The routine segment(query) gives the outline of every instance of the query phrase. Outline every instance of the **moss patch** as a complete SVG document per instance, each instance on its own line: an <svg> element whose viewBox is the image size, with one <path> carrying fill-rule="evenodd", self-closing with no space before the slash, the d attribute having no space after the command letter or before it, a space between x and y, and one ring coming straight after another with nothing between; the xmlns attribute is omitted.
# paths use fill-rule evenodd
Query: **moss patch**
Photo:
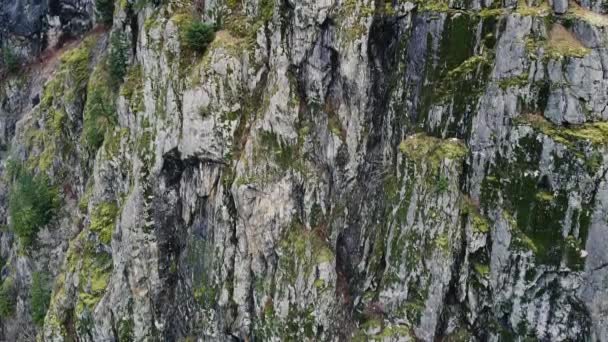
<svg viewBox="0 0 608 342"><path fill-rule="evenodd" d="M13 278L8 277L4 279L0 287L0 317L5 319L13 315L15 311L17 291L16 290Z"/></svg>
<svg viewBox="0 0 608 342"><path fill-rule="evenodd" d="M528 6L528 1L524 0L519 0L517 6L516 12L523 16L540 16L544 17L552 14L553 12L546 1L542 0L538 6Z"/></svg>
<svg viewBox="0 0 608 342"><path fill-rule="evenodd" d="M39 326L43 324L49 306L51 291L49 283L49 277L47 274L39 272L34 272L32 276L32 284L30 290L30 302L32 318L35 324Z"/></svg>
<svg viewBox="0 0 608 342"><path fill-rule="evenodd" d="M78 47L68 51L61 56L61 61L60 72L67 72L76 83L75 88L80 88L87 82L89 75L89 63L91 56L92 41L86 41Z"/></svg>
<svg viewBox="0 0 608 342"><path fill-rule="evenodd" d="M302 271L306 275L310 274L318 264L332 262L335 258L333 251L320 236L319 231L308 231L300 223L294 223L285 233L285 235L280 244L280 250L283 257L279 260L280 268L286 272L289 278L289 282L295 282Z"/></svg>
<svg viewBox="0 0 608 342"><path fill-rule="evenodd" d="M401 142L399 146L400 151L416 163L428 163L432 169L437 169L443 160L451 160L460 161L467 155L468 151L462 142L456 139L441 139L433 137L421 133L410 136Z"/></svg>
<svg viewBox="0 0 608 342"><path fill-rule="evenodd" d="M96 151L102 144L106 134L109 131L116 125L117 119L115 108L115 103L117 94L114 89L107 68L107 63L102 62L96 67L88 84L88 94L83 116L83 136L82 138L85 143L92 151Z"/></svg>
<svg viewBox="0 0 608 342"><path fill-rule="evenodd" d="M569 10L566 15L566 18L571 19L576 19L585 21L590 24L597 27L604 27L608 26L608 16L592 11L588 10L573 2L570 2L569 6Z"/></svg>
<svg viewBox="0 0 608 342"><path fill-rule="evenodd" d="M112 259L109 254L98 249L93 241L86 241L84 245L84 252L80 255L81 261L79 275L79 284L75 311L76 315L82 319L86 317L95 307L102 297L109 282L112 270Z"/></svg>
<svg viewBox="0 0 608 342"><path fill-rule="evenodd" d="M88 37L79 46L64 53L60 58L59 66L57 71L44 87L40 104L33 113L37 125L26 126L27 147L30 151L26 164L31 169L45 172L52 170L55 174L60 173L58 169L61 164L57 162L62 158L66 159L73 158L73 154L77 149L77 143L73 137L77 135L81 124L77 115L68 115L68 113L77 113L82 110L82 104L86 96L86 85L90 75L91 50L96 43L96 37Z"/></svg>
<svg viewBox="0 0 608 342"><path fill-rule="evenodd" d="M565 261L575 267L579 264L573 256L577 253L569 253L570 247L563 235L564 221L569 205L568 197L572 189L555 188L542 176L538 174L538 170L543 151L543 140L538 138L534 131L519 140L509 157L498 155L495 166L488 172L489 176L483 181L481 202L485 208L494 208L498 200L504 209L503 216L511 228L513 237L512 248L532 252L536 263L554 267L558 267ZM583 210L575 210L571 217L573 225L580 227L576 239L579 243L586 240L588 225L588 209L591 205L590 199L585 199L582 204ZM554 173L559 174L584 173L583 167L572 154L569 154L568 161L556 163Z"/></svg>
<svg viewBox="0 0 608 342"><path fill-rule="evenodd" d="M500 80L499 85L501 89L506 90L510 88L517 88L525 86L530 83L529 80L529 73L525 73L520 75Z"/></svg>
<svg viewBox="0 0 608 342"><path fill-rule="evenodd" d="M536 130L550 137L555 141L569 147L573 147L578 144L583 143L595 146L604 146L608 144L608 122L596 122L570 127L556 126L539 115L525 115L518 119L516 123L530 125Z"/></svg>
<svg viewBox="0 0 608 342"><path fill-rule="evenodd" d="M490 266L486 264L476 263L475 264L474 262L473 267L476 273L480 276L484 278L487 278L490 274Z"/></svg>
<svg viewBox="0 0 608 342"><path fill-rule="evenodd" d="M129 103L130 107L133 112L141 112L145 110L144 103L143 89L144 81L143 68L140 64L136 64L131 67L128 72L125 81L121 90L121 94Z"/></svg>
<svg viewBox="0 0 608 342"><path fill-rule="evenodd" d="M471 223L474 231L478 233L485 234L489 233L490 229L490 223L485 217L480 214L479 209L470 199L465 197L461 205L461 213L462 215L470 217Z"/></svg>
<svg viewBox="0 0 608 342"><path fill-rule="evenodd" d="M104 244L109 245L111 242L112 234L114 229L116 218L118 214L118 208L115 203L111 202L103 202L96 207L93 211L91 218L91 222L90 227L91 231L97 233L101 242Z"/></svg>

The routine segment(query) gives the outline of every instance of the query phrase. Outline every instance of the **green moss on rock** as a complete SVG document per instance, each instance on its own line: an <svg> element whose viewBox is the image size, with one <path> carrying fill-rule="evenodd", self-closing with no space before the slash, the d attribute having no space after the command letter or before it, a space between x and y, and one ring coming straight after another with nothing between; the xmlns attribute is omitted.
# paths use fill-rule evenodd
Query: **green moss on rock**
<svg viewBox="0 0 608 342"><path fill-rule="evenodd" d="M89 77L89 64L91 56L91 49L94 41L87 40L78 47L68 51L61 56L61 61L60 72L64 73L68 73L75 82L75 88L79 88L85 85Z"/></svg>
<svg viewBox="0 0 608 342"><path fill-rule="evenodd" d="M449 6L449 2L446 0L417 0L413 1L418 5L418 7L421 11L438 12L446 12L450 10Z"/></svg>
<svg viewBox="0 0 608 342"><path fill-rule="evenodd" d="M40 272L34 272L32 276L32 284L30 290L30 303L32 319L36 325L41 326L44 322L45 317L49 306L51 292L48 275Z"/></svg>
<svg viewBox="0 0 608 342"><path fill-rule="evenodd" d="M109 245L111 241L112 235L114 229L115 223L118 213L118 209L117 205L113 202L103 202L96 207L93 211L91 217L91 222L90 227L91 231L97 233L101 242L104 244Z"/></svg>
<svg viewBox="0 0 608 342"><path fill-rule="evenodd" d="M552 14L552 11L548 4L543 0L540 5L536 6L528 6L528 2L525 0L519 0L517 6L516 12L523 16L539 16L544 17Z"/></svg>
<svg viewBox="0 0 608 342"><path fill-rule="evenodd" d="M17 290L16 290L13 278L8 277L4 279L0 288L0 318L5 319L13 315L15 311Z"/></svg>
<svg viewBox="0 0 608 342"><path fill-rule="evenodd" d="M285 235L280 244L280 249L282 257L279 261L280 266L288 275L291 283L299 276L302 271L305 274L310 274L318 264L333 262L335 256L333 251L321 237L319 231L310 231L305 229L305 227L298 223L294 223L285 233Z"/></svg>
<svg viewBox="0 0 608 342"><path fill-rule="evenodd" d="M36 121L37 125L26 125L27 146L31 152L26 163L31 170L37 169L44 172L51 171L56 174L60 171L56 170L61 166L60 160L71 158L77 147L73 138L77 133L81 124L77 115L67 115L81 110L86 96L86 86L90 76L90 67L93 47L96 43L96 35L87 38L75 48L67 51L60 58L58 70L49 81L45 84L39 106L34 109L33 115Z"/></svg>
<svg viewBox="0 0 608 342"><path fill-rule="evenodd" d="M471 223L474 231L478 233L485 234L489 233L490 229L490 223L484 216L480 214L479 209L471 200L470 198L465 198L461 204L461 214L470 217Z"/></svg>
<svg viewBox="0 0 608 342"><path fill-rule="evenodd" d="M129 103L131 110L135 112L141 112L145 110L143 90L144 78L143 72L143 68L140 64L136 64L130 68L128 72L124 83L121 89L121 94Z"/></svg>
<svg viewBox="0 0 608 342"><path fill-rule="evenodd" d="M500 80L499 85L501 89L506 90L510 88L517 88L525 86L530 83L529 82L529 73L525 73L520 75Z"/></svg>
<svg viewBox="0 0 608 342"><path fill-rule="evenodd" d="M102 62L95 69L88 84L88 94L83 116L83 141L92 151L96 151L102 144L105 138L106 132L109 132L116 125L117 117L115 107L115 103L117 94L114 89L107 68L107 64Z"/></svg>
<svg viewBox="0 0 608 342"><path fill-rule="evenodd" d="M109 282L110 277L112 270L112 259L110 255L102 251L96 251L93 243L89 241L86 245L82 258L80 267L78 295L75 308L75 312L78 317L81 317L85 311L91 312L101 299Z"/></svg>
<svg viewBox="0 0 608 342"><path fill-rule="evenodd" d="M474 269L476 273L480 276L484 278L486 278L489 276L490 272L490 266L487 264L478 263L474 263L473 266Z"/></svg>
<svg viewBox="0 0 608 342"><path fill-rule="evenodd" d="M448 160L461 161L467 155L468 151L462 142L456 139L441 139L421 134L415 134L403 140L399 146L400 151L416 163L426 163L433 169L437 169L443 160Z"/></svg>
<svg viewBox="0 0 608 342"><path fill-rule="evenodd" d="M529 133L521 137L508 157L498 156L495 167L488 172L489 176L483 181L481 203L488 208L492 208L499 200L501 208L505 208L503 218L510 225L512 237L512 249L532 252L535 263L557 268L569 259L570 249L569 245L563 235L563 226L569 207L569 194L572 189L554 188L537 172L544 148L542 139L537 139L537 132L523 131ZM596 127L585 129L585 133L577 132L565 132L573 129L558 129L543 121L531 123L541 129L569 144L568 139L581 134L587 136L589 131L601 130ZM584 168L579 162L556 164L556 173L580 172ZM586 227L586 216L582 215L576 210L572 217L573 224ZM586 241L586 229L580 229L576 241ZM581 205L585 213L590 205L588 198ZM490 177L495 181L489 182Z"/></svg>
<svg viewBox="0 0 608 342"><path fill-rule="evenodd" d="M596 122L580 125L576 125L569 127L559 126L555 125L538 115L527 115L519 118L518 123L532 126L536 130L550 137L555 141L569 147L573 147L580 143L585 143L597 146L603 146L608 145L608 122Z"/></svg>

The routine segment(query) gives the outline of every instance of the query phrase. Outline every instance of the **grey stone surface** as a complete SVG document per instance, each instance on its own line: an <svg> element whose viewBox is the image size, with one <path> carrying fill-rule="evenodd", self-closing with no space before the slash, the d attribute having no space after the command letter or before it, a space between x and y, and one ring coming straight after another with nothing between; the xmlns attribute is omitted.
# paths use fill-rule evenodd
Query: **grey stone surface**
<svg viewBox="0 0 608 342"><path fill-rule="evenodd" d="M428 341L443 339L481 341L528 338L549 341L606 340L608 236L606 219L607 117L605 27L585 17L573 17L565 30L577 49L569 49L551 37L548 24L562 24L559 17L516 8L517 1L504 1L502 11L487 11L493 1L448 1L445 6L393 1L376 8L375 1L263 1L126 3L115 11L113 28L79 36L69 25L64 29L77 37L73 47L89 47L83 75L65 67L62 57L2 80L0 93L0 224L9 227L0 231L1 282L16 282L15 310L1 320L0 340L48 341L179 340L341 341L345 340ZM9 160L21 162L35 174L47 176L59 191L62 203L53 220L38 231L36 248L25 248L11 229ZM99 149L88 149L83 131L99 82L114 33L124 30L129 44L127 78L111 94L115 117ZM183 41L183 25L198 7L204 20L224 22L204 54L189 51ZM46 272L52 280L51 298L43 325L33 325L30 289L34 272ZM45 31L26 20L17 25L19 1L4 9L8 31ZM106 211L108 230L99 231L100 207L114 203L116 212ZM89 14L91 3L74 7ZM599 12L595 2L581 4ZM86 27L91 17L76 21Z"/></svg>

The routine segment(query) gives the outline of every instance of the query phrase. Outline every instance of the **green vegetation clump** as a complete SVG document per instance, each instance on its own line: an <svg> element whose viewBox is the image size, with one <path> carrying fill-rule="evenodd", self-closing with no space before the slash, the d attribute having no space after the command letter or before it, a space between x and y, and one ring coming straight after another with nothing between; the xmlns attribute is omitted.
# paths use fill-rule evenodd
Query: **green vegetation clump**
<svg viewBox="0 0 608 342"><path fill-rule="evenodd" d="M467 155L467 149L462 142L456 139L441 139L425 135L426 134L415 134L403 140L399 146L400 151L416 162L424 162L429 163L434 170L439 166L442 160L461 160Z"/></svg>
<svg viewBox="0 0 608 342"><path fill-rule="evenodd" d="M50 184L49 180L44 176L35 176L24 170L20 170L13 183L9 198L9 214L11 218L11 228L19 237L21 242L24 247L28 247L32 245L40 228L49 223L55 214L58 206L58 192Z"/></svg>
<svg viewBox="0 0 608 342"><path fill-rule="evenodd" d="M121 90L121 95L125 97L129 102L131 110L135 112L143 111L145 108L144 102L143 87L144 80L143 71L143 67L139 64L137 64L132 66L127 74L124 85Z"/></svg>
<svg viewBox="0 0 608 342"><path fill-rule="evenodd" d="M608 26L608 16L598 13L592 11L576 5L572 6L572 3L566 16L566 19L575 20L573 19L582 20L592 25L598 27L604 27Z"/></svg>
<svg viewBox="0 0 608 342"><path fill-rule="evenodd" d="M538 191L535 196L538 201L550 202L553 201L553 194L547 191Z"/></svg>
<svg viewBox="0 0 608 342"><path fill-rule="evenodd" d="M91 218L91 222L90 227L91 231L96 232L98 235L101 242L106 245L110 244L115 224L115 221L118 214L118 208L116 204L112 202L103 202L96 207L93 211Z"/></svg>
<svg viewBox="0 0 608 342"><path fill-rule="evenodd" d="M10 73L15 73L19 70L20 66L20 60L19 56L16 55L13 50L8 47L4 47L2 50L2 64L7 72Z"/></svg>
<svg viewBox="0 0 608 342"><path fill-rule="evenodd" d="M113 21L114 4L114 0L95 0L95 10L98 21L106 25L111 25Z"/></svg>
<svg viewBox="0 0 608 342"><path fill-rule="evenodd" d="M195 300L203 306L203 307L208 308L212 307L217 299L218 289L210 283L204 283L199 287L195 288L193 293Z"/></svg>
<svg viewBox="0 0 608 342"><path fill-rule="evenodd" d="M327 110L328 118L328 127L331 132L338 137L343 141L345 141L347 133L346 130L343 126L337 113L334 109L330 109L332 110Z"/></svg>
<svg viewBox="0 0 608 342"><path fill-rule="evenodd" d="M76 146L73 138L80 125L80 119L67 114L76 108L78 110L87 97L86 89L90 74L89 62L92 48L96 43L96 38L92 36L84 39L80 45L62 54L58 70L44 86L40 104L33 112L33 121L36 125L26 125L26 148L32 152L24 162L28 169L40 172L45 172L52 169L55 174L66 170L59 170L63 166L58 161L64 158L68 158L75 152Z"/></svg>
<svg viewBox="0 0 608 342"><path fill-rule="evenodd" d="M240 0L227 0L226 3L229 9L233 10L237 9L240 3Z"/></svg>
<svg viewBox="0 0 608 342"><path fill-rule="evenodd" d="M492 57L489 53L482 55L474 55L469 57L453 68L446 71L441 79L441 81L437 83L437 87L433 91L439 100L454 97L457 89L464 86L471 87L470 91L474 93L479 90L474 83L480 81L481 75L485 74L492 64Z"/></svg>
<svg viewBox="0 0 608 342"><path fill-rule="evenodd" d="M85 235L81 234L78 238L83 245L83 250L79 252L72 251L68 257L70 268L75 269L78 262L80 262L79 283L75 312L76 316L81 318L86 317L88 313L92 311L101 299L109 282L113 267L111 255L100 249L94 241L90 240L86 240Z"/></svg>
<svg viewBox="0 0 608 342"><path fill-rule="evenodd" d="M260 149L257 152L264 156L271 156L277 164L283 171L293 167L299 166L297 158L298 153L297 146L291 145L280 138L275 132L260 132L259 142Z"/></svg>
<svg viewBox="0 0 608 342"><path fill-rule="evenodd" d="M214 26L200 21L192 20L184 26L183 35L183 40L186 47L192 51L199 53L204 53L210 43L214 40L215 36L215 30Z"/></svg>
<svg viewBox="0 0 608 342"><path fill-rule="evenodd" d="M92 41L86 41L80 46L65 53L61 57L61 72L69 74L74 81L76 90L84 86L89 76L89 62L91 55L90 45Z"/></svg>
<svg viewBox="0 0 608 342"><path fill-rule="evenodd" d="M519 119L519 123L529 125L536 130L550 137L555 141L568 147L572 147L579 142L586 142L596 146L604 146L608 144L608 122L596 122L570 127L556 126L539 115L526 115Z"/></svg>
<svg viewBox="0 0 608 342"><path fill-rule="evenodd" d="M6 278L0 287L0 318L5 318L9 317L13 314L15 310L16 300L16 289L12 278Z"/></svg>
<svg viewBox="0 0 608 342"><path fill-rule="evenodd" d="M505 14L506 10L502 8L484 8L478 12L479 16L483 18L495 17L499 17Z"/></svg>
<svg viewBox="0 0 608 342"><path fill-rule="evenodd" d="M470 74L474 71L480 66L484 64L488 64L490 62L488 57L484 55L474 55L463 62L456 68L449 71L445 80L448 81L458 80Z"/></svg>
<svg viewBox="0 0 608 342"><path fill-rule="evenodd" d="M116 94L109 83L110 77L104 63L100 63L94 71L88 85L88 94L83 116L83 139L85 143L91 150L96 151L103 143L106 133L112 129L116 124L115 100Z"/></svg>
<svg viewBox="0 0 608 342"><path fill-rule="evenodd" d="M451 249L449 237L448 238L447 234L443 233L436 237L435 242L436 246L442 251L446 253L449 253L450 249Z"/></svg>
<svg viewBox="0 0 608 342"><path fill-rule="evenodd" d="M30 291L30 300L32 319L38 326L42 326L48 309L51 297L51 292L47 275L39 272L33 272L32 285Z"/></svg>
<svg viewBox="0 0 608 342"><path fill-rule="evenodd" d="M103 296L105 292L111 276L113 268L112 256L86 228L75 239L70 242L66 257L66 272L76 274L78 282L76 292L72 294L74 300L73 313L67 313L73 317L75 328L82 334L87 334L92 327L91 314ZM45 325L63 325L62 321L58 319L58 298L65 298L66 294L64 290L65 274L61 273L57 279L59 291L54 292Z"/></svg>
<svg viewBox="0 0 608 342"><path fill-rule="evenodd" d="M86 38L79 46L64 53L60 58L61 62L59 72L46 84L44 88L40 106L42 111L46 110L50 111L59 112L58 115L61 116L65 110L66 103L72 102L84 96L83 94L90 76L89 63L92 48L96 43L95 37ZM57 127L61 120L53 115L53 126Z"/></svg>
<svg viewBox="0 0 608 342"><path fill-rule="evenodd" d="M552 14L552 11L549 5L543 0L539 6L529 6L525 0L519 0L517 6L516 12L523 16L539 16L543 17Z"/></svg>
<svg viewBox="0 0 608 342"><path fill-rule="evenodd" d="M436 182L436 188L437 192L442 193L448 191L449 187L449 180L448 178L443 176L438 176Z"/></svg>
<svg viewBox="0 0 608 342"><path fill-rule="evenodd" d="M474 263L473 266L474 269L477 274L484 278L488 277L490 275L491 269L490 271L490 266L487 264L478 263Z"/></svg>
<svg viewBox="0 0 608 342"><path fill-rule="evenodd" d="M259 15L260 19L266 22L271 20L274 13L275 1L276 0L261 0L259 3Z"/></svg>
<svg viewBox="0 0 608 342"><path fill-rule="evenodd" d="M508 222L512 232L514 249L533 252L535 263L559 268L566 257L572 260L572 267L579 267L574 249L569 247L562 233L568 205L568 193L571 189L554 188L542 177L534 173L537 169L543 153L543 140L538 138L538 133L528 130L528 134L516 142L512 156L506 157L499 156L495 168L489 171L489 176L482 182L482 197L480 201L487 208L493 208L498 202L505 209L502 216ZM550 135L551 139L563 141L567 149L565 153L567 158L574 157L579 153L578 148L588 149L589 141L578 147L579 139L571 136L582 134L579 130L600 131L596 128L571 128L555 127L539 116L531 116L527 124ZM589 224L589 208L591 204L587 199L581 204L582 210L573 213L572 218L578 227L576 242L586 241ZM566 174L581 173L583 166L578 161L564 162L556 160L557 172ZM569 251L573 251L572 257L568 257Z"/></svg>
<svg viewBox="0 0 608 342"><path fill-rule="evenodd" d="M120 321L118 329L119 342L120 341L128 342L135 341L134 332L133 333L134 327L134 322L133 320L130 316L128 319L124 318Z"/></svg>
<svg viewBox="0 0 608 342"><path fill-rule="evenodd" d="M117 157L120 151L121 144L124 140L128 139L130 132L128 128L123 128L119 129L121 130L116 129L111 132L109 132L105 140L104 147L105 154L108 159L113 159Z"/></svg>
<svg viewBox="0 0 608 342"><path fill-rule="evenodd" d="M128 60L128 52L129 46L125 33L117 31L113 33L110 42L110 49L108 61L110 80L115 88L122 82L127 72Z"/></svg>
<svg viewBox="0 0 608 342"><path fill-rule="evenodd" d="M518 87L522 87L528 84L529 84L529 73L525 73L520 75L508 78L503 79L499 81L499 85L502 90L506 90L513 87L518 88Z"/></svg>
<svg viewBox="0 0 608 342"><path fill-rule="evenodd" d="M363 322L355 332L352 338L352 342L377 341L405 341L414 340L411 327L407 325L389 324L378 318L370 318Z"/></svg>
<svg viewBox="0 0 608 342"><path fill-rule="evenodd" d="M448 1L446 0L415 0L414 3L416 3L419 9L419 10L423 11L438 12L446 12L450 10Z"/></svg>
<svg viewBox="0 0 608 342"><path fill-rule="evenodd" d="M281 267L287 274L290 281L295 281L302 271L307 275L311 273L315 268L319 264L331 262L335 259L334 253L323 237L322 230L317 229L310 231L305 228L300 222L294 222L285 233L285 235L281 242L280 247L284 256L279 262Z"/></svg>
<svg viewBox="0 0 608 342"><path fill-rule="evenodd" d="M490 224L486 218L479 213L479 209L477 207L472 201L471 199L467 197L463 201L461 205L461 213L470 217L472 225L473 230L478 233L485 234L489 233L490 229Z"/></svg>

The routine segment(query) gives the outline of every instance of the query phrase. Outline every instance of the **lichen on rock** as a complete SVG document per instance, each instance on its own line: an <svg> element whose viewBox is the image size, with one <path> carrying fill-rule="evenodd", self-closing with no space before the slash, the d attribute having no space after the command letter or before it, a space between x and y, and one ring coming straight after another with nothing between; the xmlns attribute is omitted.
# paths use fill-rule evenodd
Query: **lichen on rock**
<svg viewBox="0 0 608 342"><path fill-rule="evenodd" d="M94 1L41 3L19 0L0 5L0 127L0 340L42 341L229 341L392 341L607 340L607 243L608 82L605 77L607 10L600 0L565 1L515 0L496 1L246 0Z"/></svg>

